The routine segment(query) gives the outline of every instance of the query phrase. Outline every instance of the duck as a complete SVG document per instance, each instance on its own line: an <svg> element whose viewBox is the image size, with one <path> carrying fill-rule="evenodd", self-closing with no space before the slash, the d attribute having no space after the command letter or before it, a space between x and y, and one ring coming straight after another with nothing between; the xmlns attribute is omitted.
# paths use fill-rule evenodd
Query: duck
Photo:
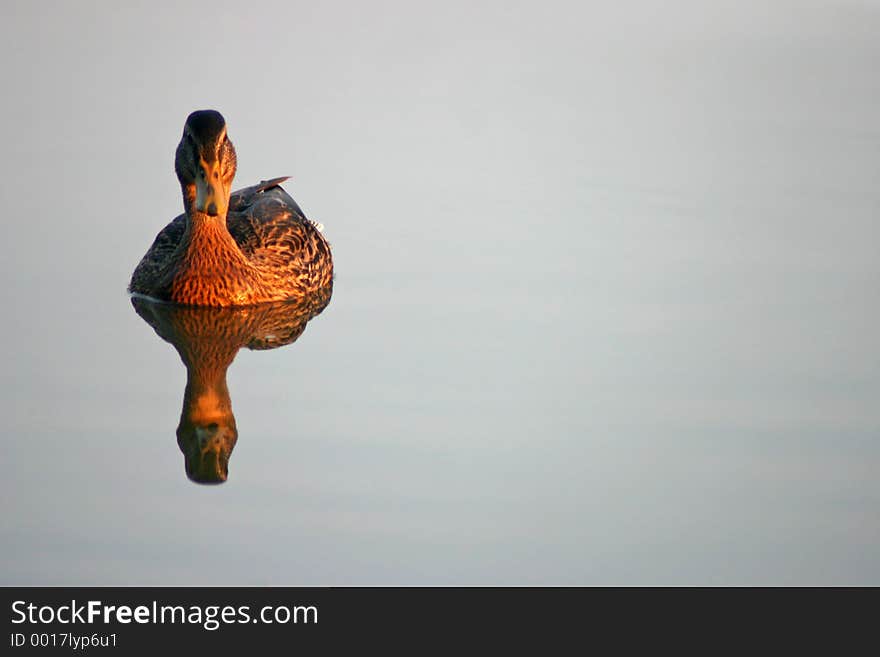
<svg viewBox="0 0 880 657"><path fill-rule="evenodd" d="M193 111L186 119L182 136L175 153L175 171L182 190L184 211L161 230L133 272L128 289L130 293L180 305L220 307L233 307L304 298L331 285L333 278L333 261L330 247L322 232L322 226L308 219L294 199L279 185L289 177L274 178L230 193L237 166L236 151L228 135L226 121L220 112L210 109Z"/></svg>

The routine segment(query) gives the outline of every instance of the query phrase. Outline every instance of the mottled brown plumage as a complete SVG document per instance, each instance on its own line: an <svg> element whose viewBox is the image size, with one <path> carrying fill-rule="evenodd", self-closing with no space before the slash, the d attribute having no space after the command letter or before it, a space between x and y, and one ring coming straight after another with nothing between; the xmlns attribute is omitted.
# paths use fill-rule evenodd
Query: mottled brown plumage
<svg viewBox="0 0 880 657"><path fill-rule="evenodd" d="M324 309L332 293L332 283L315 293L295 300L239 308L191 307L159 302L137 296L132 297L133 308L162 338L173 345L178 352L187 370L187 378L177 436L178 445L184 456L187 476L198 483L221 483L227 479L229 459L239 436L226 379L227 371L241 347L256 350L274 349L296 341L304 331L308 321Z"/></svg>
<svg viewBox="0 0 880 657"><path fill-rule="evenodd" d="M316 225L307 219L297 203L278 185L287 178L276 178L229 194L236 167L236 153L226 134L225 122L219 113L208 110L191 113L176 153L175 168L182 187L185 211L162 230L133 273L129 288L133 292L184 305L211 306L243 306L303 297L329 285L333 276L333 264L329 245Z"/></svg>

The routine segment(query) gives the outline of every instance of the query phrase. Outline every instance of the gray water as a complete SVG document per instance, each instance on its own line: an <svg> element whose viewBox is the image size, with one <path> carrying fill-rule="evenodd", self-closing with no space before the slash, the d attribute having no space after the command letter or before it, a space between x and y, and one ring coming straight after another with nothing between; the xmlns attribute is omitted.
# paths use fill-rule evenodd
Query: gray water
<svg viewBox="0 0 880 657"><path fill-rule="evenodd" d="M3 3L0 40L3 234L2 501L0 584L880 584L880 303L880 186L880 3L821 0L800 2L469 3L219 3L168 8L108 3ZM182 208L171 162L187 113L208 106L223 111L240 158L235 188L287 174L286 189L325 230L337 265L333 299L294 343L269 351L240 350L226 376L239 434L226 483L208 487L189 481L176 437L187 373L176 350L137 315L125 290L132 270L159 230Z"/></svg>

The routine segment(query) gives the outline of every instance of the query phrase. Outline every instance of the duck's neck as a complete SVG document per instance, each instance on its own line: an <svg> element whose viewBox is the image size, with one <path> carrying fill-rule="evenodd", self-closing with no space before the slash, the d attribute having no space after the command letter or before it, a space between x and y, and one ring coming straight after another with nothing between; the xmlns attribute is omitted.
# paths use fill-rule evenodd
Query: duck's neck
<svg viewBox="0 0 880 657"><path fill-rule="evenodd" d="M185 210L187 219L185 231L180 243L181 259L188 267L204 276L230 271L228 267L247 266L248 262L227 229L226 216L211 216L196 209L196 194L194 185L184 185L182 190Z"/></svg>
<svg viewBox="0 0 880 657"><path fill-rule="evenodd" d="M240 265L245 266L249 264L226 227L226 216L210 216L201 212L193 211L187 213L186 227L180 244L184 261L204 276L215 274L228 273L230 266Z"/></svg>
<svg viewBox="0 0 880 657"><path fill-rule="evenodd" d="M241 251L227 228L225 216L210 216L195 209L195 191L184 187L184 204L186 212L186 223L183 235L164 275L165 297L176 303L217 306L244 305L251 302L254 292L258 287L258 277L253 266Z"/></svg>

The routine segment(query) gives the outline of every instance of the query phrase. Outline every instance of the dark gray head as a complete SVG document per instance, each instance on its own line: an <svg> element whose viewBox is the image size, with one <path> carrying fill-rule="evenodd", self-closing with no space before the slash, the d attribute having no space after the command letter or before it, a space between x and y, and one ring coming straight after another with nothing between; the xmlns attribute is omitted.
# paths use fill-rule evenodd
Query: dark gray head
<svg viewBox="0 0 880 657"><path fill-rule="evenodd" d="M228 206L232 180L236 169L236 152L227 135L226 123L222 115L214 110L199 110L190 114L186 121L182 137L176 152L175 169L184 191L185 203L196 211L213 216L225 216Z"/></svg>
<svg viewBox="0 0 880 657"><path fill-rule="evenodd" d="M210 163L216 160L216 151L214 147L225 138L226 124L222 115L214 110L198 110L189 115L185 124L184 137L189 133L200 147L200 154L205 161Z"/></svg>

